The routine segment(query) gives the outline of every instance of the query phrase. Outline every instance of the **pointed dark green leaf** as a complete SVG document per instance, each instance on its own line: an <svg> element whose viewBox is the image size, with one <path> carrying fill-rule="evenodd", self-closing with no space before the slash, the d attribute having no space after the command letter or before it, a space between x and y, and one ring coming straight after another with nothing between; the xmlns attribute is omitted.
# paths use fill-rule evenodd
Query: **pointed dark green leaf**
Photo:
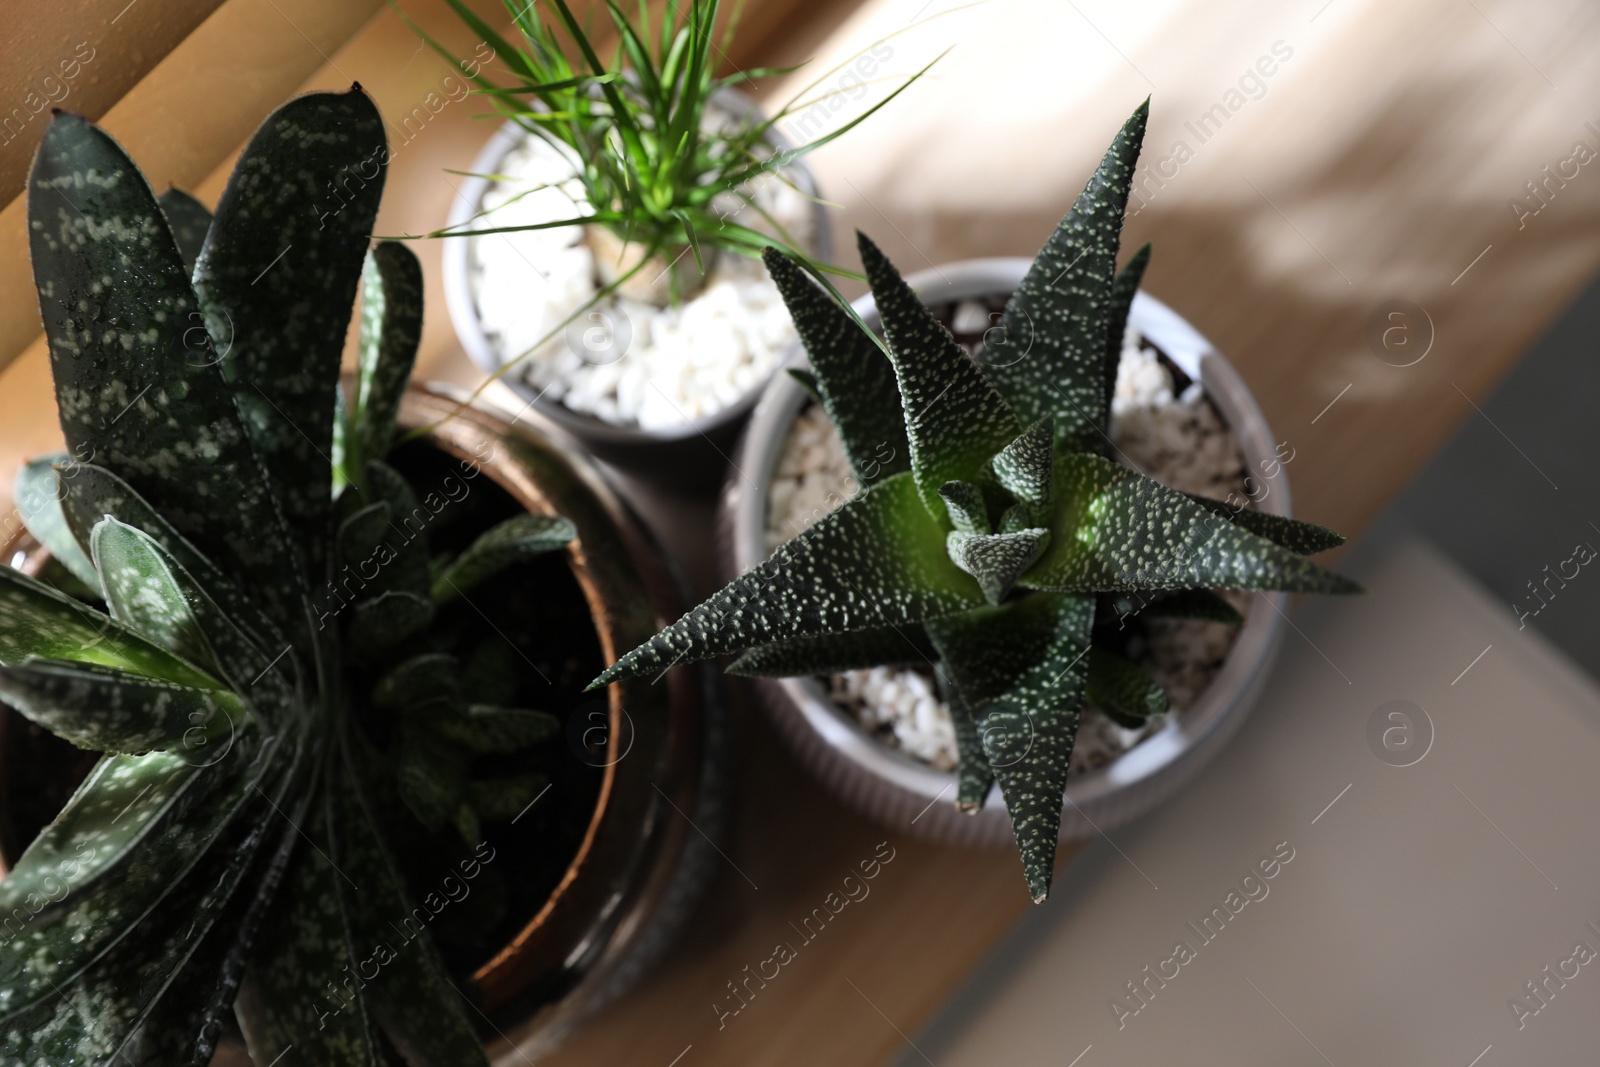
<svg viewBox="0 0 1600 1067"><path fill-rule="evenodd" d="M381 1063L377 1035L366 1000L355 986L357 967L370 956L368 947L356 941L347 902L349 873L334 865L326 789L336 785L341 774L331 774L321 803L316 803L304 826L306 837L261 931L236 1008L253 1062L266 1065L287 1053L302 1063L346 1067L379 1067Z"/></svg>
<svg viewBox="0 0 1600 1067"><path fill-rule="evenodd" d="M1148 115L1148 101L1140 105L1120 130L1070 212L1063 219L1006 305L1000 328L1008 346L1001 359L988 352L981 358L1002 393L1027 423L1053 415L1056 441L1071 452L1097 448L1105 418L1104 365L1108 315L1123 218Z"/></svg>
<svg viewBox="0 0 1600 1067"><path fill-rule="evenodd" d="M200 768L192 785L178 792L138 847L129 850L116 867L116 879L101 878L82 891L73 893L59 906L39 914L8 943L6 953L0 953L0 1021L56 995L58 990L101 959L170 896L257 796L257 786L282 767L277 758L283 746L275 741L263 743L255 731L239 731L210 765Z"/></svg>
<svg viewBox="0 0 1600 1067"><path fill-rule="evenodd" d="M185 790L194 787L199 769L184 752L157 752L146 755L106 757L99 761L56 819L40 833L0 884L0 914L12 915L30 899L55 900L75 891L80 893L116 867L171 813Z"/></svg>
<svg viewBox="0 0 1600 1067"><path fill-rule="evenodd" d="M18 472L14 488L14 498L23 523L31 534L80 581L92 590L100 590L99 577L87 553L73 535L63 511L58 481L57 465L68 462L69 458L64 452L41 457L25 463Z"/></svg>
<svg viewBox="0 0 1600 1067"><path fill-rule="evenodd" d="M874 337L867 333L852 315L806 276L803 270L776 248L769 245L761 255L787 306L814 372L810 382L839 435L857 480L863 486L910 469L910 451L895 370Z"/></svg>
<svg viewBox="0 0 1600 1067"><path fill-rule="evenodd" d="M96 525L91 532L90 547L112 617L142 633L170 651L217 676L223 675L216 653L161 550L147 534L108 517Z"/></svg>
<svg viewBox="0 0 1600 1067"><path fill-rule="evenodd" d="M403 591L390 591L356 603L352 608L350 633L356 648L364 654L377 654L389 649L424 629L432 619L434 612L433 601L414 593Z"/></svg>
<svg viewBox="0 0 1600 1067"><path fill-rule="evenodd" d="M441 715L429 720L430 728L476 755L514 752L548 740L560 731L560 721L554 715L541 711L472 704L454 713Z"/></svg>
<svg viewBox="0 0 1600 1067"><path fill-rule="evenodd" d="M743 654L727 668L727 673L747 677L783 677L832 674L884 665L932 663L935 654L922 626L916 622L894 627L871 628L828 636L780 641L753 649Z"/></svg>
<svg viewBox="0 0 1600 1067"><path fill-rule="evenodd" d="M1167 693L1134 664L1123 658L1098 647L1093 647L1087 656L1086 699L1120 726L1131 729L1139 728L1149 716L1164 714L1170 708Z"/></svg>
<svg viewBox="0 0 1600 1067"><path fill-rule="evenodd" d="M386 503L390 509L387 542L394 558L381 562L376 589L404 591L426 599L430 591L431 581L428 554L428 529L437 512L419 502L409 483L396 469L381 461L370 461L367 466L367 476L373 499Z"/></svg>
<svg viewBox="0 0 1600 1067"><path fill-rule="evenodd" d="M440 653L427 653L411 657L399 663L380 679L373 691L373 702L379 708L396 711L407 711L455 704L460 694L460 668L456 656Z"/></svg>
<svg viewBox="0 0 1600 1067"><path fill-rule="evenodd" d="M941 662L936 672L941 696L949 710L952 718L958 753L956 809L964 814L974 814L982 809L995 779L994 772L983 749L982 740L972 713L956 688L950 681L947 670Z"/></svg>
<svg viewBox="0 0 1600 1067"><path fill-rule="evenodd" d="M352 917L358 954L364 958L384 961L365 995L383 1030L413 1067L470 1067L487 1064L482 1046L466 1013L463 997L453 987L428 930L414 919L413 904L384 840L372 793L347 753L345 769L330 786L334 817L333 854L361 890L340 881L346 912Z"/></svg>
<svg viewBox="0 0 1600 1067"><path fill-rule="evenodd" d="M158 197L158 205L170 228L185 267L191 275L206 238L212 219L211 212L199 201L187 192L174 187L170 187Z"/></svg>
<svg viewBox="0 0 1600 1067"><path fill-rule="evenodd" d="M1244 625L1244 618L1232 604L1211 589L1189 589L1156 594L1146 599L1139 612L1148 617L1164 617L1216 622L1235 627Z"/></svg>
<svg viewBox="0 0 1600 1067"><path fill-rule="evenodd" d="M415 254L401 242L381 241L368 254L362 276L362 308L354 415L359 441L359 457L381 460L388 452L401 404L413 367L422 329L423 283L421 268Z"/></svg>
<svg viewBox="0 0 1600 1067"><path fill-rule="evenodd" d="M252 867L199 947L154 1004L123 1052L134 1067L209 1067L226 1020L233 1017L235 1000L254 941L286 872L299 839L298 830L286 821L262 843ZM291 818L299 814L299 807L290 806Z"/></svg>
<svg viewBox="0 0 1600 1067"><path fill-rule="evenodd" d="M968 355L914 293L880 250L864 235L858 234L861 257L884 327L900 393L910 446L911 469L928 512L943 521L946 514L938 488L953 480L975 481L991 459L1023 431L1011 408Z"/></svg>
<svg viewBox="0 0 1600 1067"><path fill-rule="evenodd" d="M954 685L973 712L984 750L1005 797L1029 886L1036 903L1045 899L1052 879L1068 765L1079 723L1095 599L1084 595L1036 594L996 607L988 607L930 622L928 628Z"/></svg>
<svg viewBox="0 0 1600 1067"><path fill-rule="evenodd" d="M946 506L947 513L956 532L973 535L988 534L992 532L984 493L979 487L969 482L951 481L940 487L940 495Z"/></svg>
<svg viewBox="0 0 1600 1067"><path fill-rule="evenodd" d="M126 482L104 468L92 464L73 463L64 468L58 484L67 521L79 543L88 546L94 526L107 516L145 532L170 556L174 571L187 574L196 587L219 606L221 615L255 647L276 655L289 644L281 631L240 588L148 504ZM289 680L297 677L297 657L291 652L278 661L274 672ZM220 655L231 641L212 635Z"/></svg>
<svg viewBox="0 0 1600 1067"><path fill-rule="evenodd" d="M1106 432L1099 437L1097 451L1104 453L1109 450L1110 416L1128 318L1134 298L1149 262L1152 246L1147 243L1137 250L1113 280L1106 319L1106 344L1103 369L1104 379L1104 404L1099 428Z"/></svg>
<svg viewBox="0 0 1600 1067"><path fill-rule="evenodd" d="M658 674L671 666L786 640L908 624L964 610L984 602L976 582L956 568L945 552L943 531L920 505L917 486L904 472L874 484L782 546L773 555L608 668L589 688L627 677Z"/></svg>
<svg viewBox="0 0 1600 1067"><path fill-rule="evenodd" d="M947 551L953 562L961 569L975 578L989 603L998 604L1012 588L1018 578L1039 556L1049 541L1049 531L1042 528L1030 528L1014 532L997 534L968 534L953 530L947 537Z"/></svg>
<svg viewBox="0 0 1600 1067"><path fill-rule="evenodd" d="M1324 526L1255 510L1246 506L1238 506L1198 494L1185 494L1195 502L1212 513L1223 517L1243 529L1300 555L1316 554L1343 545L1347 539L1342 535Z"/></svg>
<svg viewBox="0 0 1600 1067"><path fill-rule="evenodd" d="M1198 587L1349 594L1359 586L1225 520L1181 493L1096 455L1074 454L1057 457L1051 546L1018 583L1026 587L1071 592L1148 591Z"/></svg>
<svg viewBox="0 0 1600 1067"><path fill-rule="evenodd" d="M1047 418L1036 423L997 454L990 465L997 482L1027 508L1028 515L1036 521L1042 521L1048 513L1053 491L1053 422Z"/></svg>
<svg viewBox="0 0 1600 1067"><path fill-rule="evenodd" d="M272 610L281 626L301 628L300 597L280 517L235 405L176 245L145 181L118 145L82 118L60 112L48 130L32 171L28 207L32 259L50 351L60 419L68 450L115 473L158 510L184 536Z"/></svg>
<svg viewBox="0 0 1600 1067"><path fill-rule="evenodd" d="M243 151L222 194L193 278L211 337L230 346L222 366L282 510L309 581L321 583L331 497L331 442L340 358L384 181L387 153L383 123L370 99L357 86L345 93L313 93L293 99L268 117Z"/></svg>
<svg viewBox="0 0 1600 1067"><path fill-rule="evenodd" d="M817 376L811 371L799 368L789 368L785 371L791 379L801 386L812 400L819 404L823 403L821 388Z"/></svg>
<svg viewBox="0 0 1600 1067"><path fill-rule="evenodd" d="M239 698L226 690L198 688L160 681L121 669L59 660L32 659L21 664L0 666L0 698L59 737L88 750L134 755L155 750L179 749L198 761L204 745L225 742L236 729L243 728L246 710Z"/></svg>
<svg viewBox="0 0 1600 1067"><path fill-rule="evenodd" d="M524 513L498 524L480 536L463 552L450 563L432 584L432 597L436 603L444 603L462 594L512 564L563 548L578 535L575 526L567 519L554 515L540 515Z"/></svg>
<svg viewBox="0 0 1600 1067"><path fill-rule="evenodd" d="M549 779L543 774L532 773L522 775L474 780L469 783L467 794L468 802L478 817L485 822L506 822L514 819L539 797L542 792L549 787Z"/></svg>

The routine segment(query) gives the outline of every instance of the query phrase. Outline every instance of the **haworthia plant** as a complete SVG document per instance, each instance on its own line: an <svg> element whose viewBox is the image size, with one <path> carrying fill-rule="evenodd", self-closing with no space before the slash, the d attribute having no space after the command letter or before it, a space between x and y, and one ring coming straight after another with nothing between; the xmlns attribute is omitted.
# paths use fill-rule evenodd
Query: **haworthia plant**
<svg viewBox="0 0 1600 1067"><path fill-rule="evenodd" d="M0 566L0 698L59 737L105 755L0 884L0 1063L208 1064L228 1012L237 1012L256 1062L338 1065L405 1062L443 1067L486 1062L470 1013L424 928L358 986L349 977L414 909L388 837L416 819L477 841L482 824L511 818L545 782L514 756L558 733L558 719L540 710L500 706L517 692L515 662L496 684L471 684L460 663L485 660L461 629L435 626L448 604L514 563L564 548L577 532L561 517L522 515L485 531L460 555L432 556L415 489L387 459L421 330L421 273L414 255L397 243L368 247L386 162L381 121L367 97L358 89L300 97L270 117L243 153L215 216L177 189L156 197L118 144L84 119L59 113L47 131L30 179L28 209L33 260L68 453L30 462L17 479L17 500L28 529L61 565L34 578ZM348 408L338 396L339 360L358 285L364 278L360 357Z"/></svg>
<svg viewBox="0 0 1600 1067"><path fill-rule="evenodd" d="M1244 619L1215 589L1347 593L1357 586L1303 558L1344 542L1329 529L1179 493L1108 458L1111 393L1130 307L1150 254L1147 245L1117 270L1120 227L1147 117L1147 103L1136 110L1004 309L1002 325L969 357L865 235L860 252L884 326L882 345L780 253L769 249L765 260L794 318L812 367L796 377L831 416L863 491L605 671L594 684L659 672L670 664L741 652L731 671L754 676L809 675L883 664L931 664L953 715L959 757L957 808L976 812L996 781L1008 807L1030 893L1042 901L1050 889L1068 767L1083 707L1090 702L1123 726L1137 726L1168 709L1167 695L1116 645L1121 619L1142 612L1240 625Z"/></svg>

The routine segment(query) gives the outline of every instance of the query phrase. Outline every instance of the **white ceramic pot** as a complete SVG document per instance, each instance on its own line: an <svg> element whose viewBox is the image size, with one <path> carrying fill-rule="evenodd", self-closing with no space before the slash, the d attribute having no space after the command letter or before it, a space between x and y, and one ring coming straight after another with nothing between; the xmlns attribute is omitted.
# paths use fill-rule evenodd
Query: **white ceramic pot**
<svg viewBox="0 0 1600 1067"><path fill-rule="evenodd" d="M720 478L740 428L766 386L765 380L725 407L669 430L652 430L612 424L554 400L513 372L502 379L513 391L600 458L653 477L676 483L715 485ZM487 375L501 370L503 359L483 329L471 277L469 239L445 239L443 253L443 279L448 309L461 345L474 364ZM486 176L498 173L504 158L530 135L514 122L507 122L490 138L471 167L474 176L462 181L449 214L450 227L464 226L481 212L483 200L493 182ZM826 262L831 256L829 217L812 174L799 159L786 164L783 171L795 185L812 198L812 258ZM724 88L711 99L717 107L732 115L759 118L760 112L749 96ZM793 147L774 126L765 137L776 153Z"/></svg>
<svg viewBox="0 0 1600 1067"><path fill-rule="evenodd" d="M832 701L817 678L800 677L754 682L773 722L806 766L842 800L890 828L946 843L1002 844L1012 840L1009 816L996 784L981 811L969 816L955 810L956 777L882 744ZM1257 594L1220 672L1190 708L1168 717L1164 728L1106 766L1068 780L1060 836L1063 841L1082 838L1126 822L1168 798L1221 750L1257 700L1282 637L1287 594ZM809 397L787 374L779 374L769 383L753 414L726 486L719 516L720 559L727 579L765 559L766 492L794 421ZM1140 291L1132 306L1129 324L1202 386L1237 438L1247 471L1261 470L1260 461L1274 459L1274 441L1261 410L1232 366L1201 334L1167 306ZM929 305L1012 293L1032 264L1020 257L965 261L916 274L907 281ZM1290 499L1286 476L1280 471L1260 507L1269 514L1290 515ZM854 304L863 319L876 329L879 320L870 294ZM797 343L789 365L807 365Z"/></svg>

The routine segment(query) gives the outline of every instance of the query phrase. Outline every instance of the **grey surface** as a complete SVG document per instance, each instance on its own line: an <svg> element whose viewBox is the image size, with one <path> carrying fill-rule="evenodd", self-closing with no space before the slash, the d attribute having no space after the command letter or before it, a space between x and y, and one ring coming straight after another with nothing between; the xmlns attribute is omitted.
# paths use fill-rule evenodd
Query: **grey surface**
<svg viewBox="0 0 1600 1067"><path fill-rule="evenodd" d="M1580 967L1537 1014L1519 1018L1510 1005L1547 966L1560 967L1579 941L1600 952L1600 853L1593 848L1592 814L1600 797L1600 689L1424 542L1391 531L1369 538L1347 563L1369 595L1307 602L1258 710L1223 756L1175 800L1076 857L1047 904L1029 914L930 1029L910 1036L899 1066L1147 1067L1152 1064L1319 1065L1441 1064L1457 1067L1594 1064L1600 1029L1600 958ZM1403 767L1368 741L1372 715L1395 699L1421 706L1432 723L1432 739ZM1283 841L1295 852L1258 901L1243 905L1208 944L1191 929ZM1196 954L1132 1016L1110 1006L1149 965L1156 969L1182 939Z"/></svg>
<svg viewBox="0 0 1600 1067"><path fill-rule="evenodd" d="M1455 560L1501 602L1510 617L1517 618L1512 605L1540 611L1526 618L1526 627L1539 631L1591 674L1600 677L1600 567L1565 564L1580 541L1600 549L1600 417L1600 282L1598 278L1490 397L1391 508L1390 517L1412 526ZM1527 587L1549 581L1544 608ZM1549 578L1561 570L1579 575L1568 581Z"/></svg>

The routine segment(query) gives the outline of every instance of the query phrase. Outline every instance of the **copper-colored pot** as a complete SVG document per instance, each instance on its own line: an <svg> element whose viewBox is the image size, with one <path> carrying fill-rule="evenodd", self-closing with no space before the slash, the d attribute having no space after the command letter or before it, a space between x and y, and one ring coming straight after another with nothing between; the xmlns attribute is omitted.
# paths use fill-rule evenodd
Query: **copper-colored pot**
<svg viewBox="0 0 1600 1067"><path fill-rule="evenodd" d="M655 685L648 679L613 683L608 691L610 739L626 739L626 753L602 768L598 798L579 847L554 891L517 934L473 974L474 999L499 1032L517 1043L516 1054L496 1035L489 1042L495 1058L535 1055L552 1047L582 1019L631 984L663 949L709 874L712 837L721 821L724 735L719 709L705 699L704 675L692 668L677 668ZM460 408L460 400L441 391L413 386L399 416L403 431L432 426L427 442L456 460L475 464L500 488L531 513L561 514L573 522L579 534L567 551L572 574L583 592L607 664L648 638L682 611L679 594L645 531L587 460L552 429L524 430L481 408ZM4 559L35 575L49 557L21 530L6 540ZM20 844L9 814L14 802L0 783L0 850L12 861ZM8 709L0 724L0 749L20 743L21 717Z"/></svg>

